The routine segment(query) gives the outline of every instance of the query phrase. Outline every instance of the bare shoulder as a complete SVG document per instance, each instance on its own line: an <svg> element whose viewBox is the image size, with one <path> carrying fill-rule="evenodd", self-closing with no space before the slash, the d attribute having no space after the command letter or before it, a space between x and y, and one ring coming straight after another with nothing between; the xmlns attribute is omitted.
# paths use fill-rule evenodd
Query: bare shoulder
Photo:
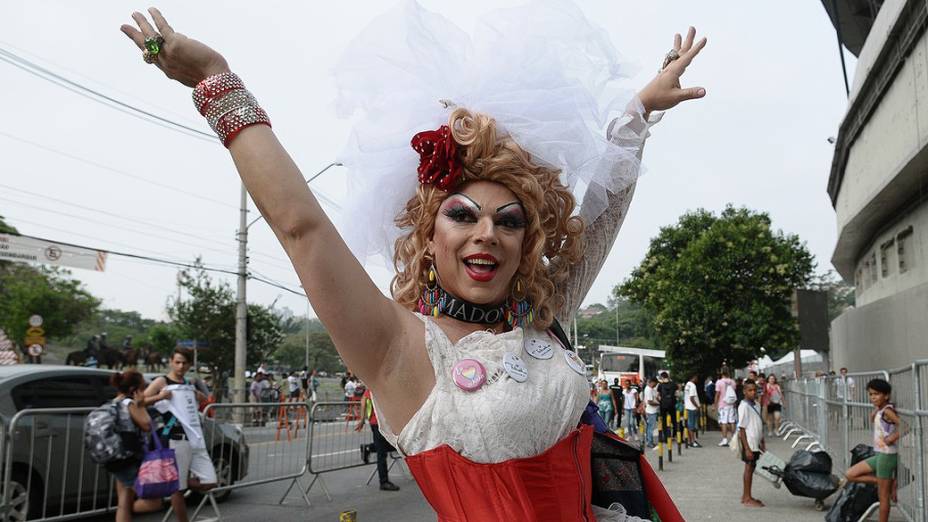
<svg viewBox="0 0 928 522"><path fill-rule="evenodd" d="M152 395L161 391L161 390L166 384L166 380L163 376L159 376L152 381L145 390L145 395Z"/></svg>
<svg viewBox="0 0 928 522"><path fill-rule="evenodd" d="M425 322L411 311L400 308L402 312L396 318L399 335L388 349L376 376L364 379L368 384L377 400L378 412L396 433L400 431L425 402L435 385L434 371L428 353L425 341Z"/></svg>

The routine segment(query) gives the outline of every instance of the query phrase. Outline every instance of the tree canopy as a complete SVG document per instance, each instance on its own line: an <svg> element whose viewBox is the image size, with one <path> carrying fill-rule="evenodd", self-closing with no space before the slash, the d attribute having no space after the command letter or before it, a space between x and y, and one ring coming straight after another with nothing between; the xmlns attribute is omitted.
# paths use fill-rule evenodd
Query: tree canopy
<svg viewBox="0 0 928 522"><path fill-rule="evenodd" d="M173 333L182 339L196 340L198 344L207 346L198 354L200 364L209 366L216 376L230 375L234 365L236 303L234 292L227 283L213 281L207 272L201 268L181 271L180 283L190 298L173 302L166 308L172 323ZM283 337L278 318L272 308L256 304L248 304L247 366L254 368L266 359L279 345Z"/></svg>
<svg viewBox="0 0 928 522"><path fill-rule="evenodd" d="M677 375L712 373L725 362L739 368L763 352L775 357L792 349L798 342L798 329L789 309L793 289L806 287L811 281L814 265L812 256L797 236L771 230L770 217L764 213L728 206L719 216L702 209L684 214L675 225L664 227L652 241L645 257L629 278L616 288L616 293L644 306L653 315L655 332L667 352L668 363Z"/></svg>
<svg viewBox="0 0 928 522"><path fill-rule="evenodd" d="M47 336L62 337L71 335L79 323L92 315L99 306L99 301L84 289L80 282L71 278L69 271L55 267L34 266L22 263L0 262L0 326L13 341L22 346L28 326L28 318L35 313L43 317L43 327ZM0 217L0 233L18 234L16 229L8 225Z"/></svg>

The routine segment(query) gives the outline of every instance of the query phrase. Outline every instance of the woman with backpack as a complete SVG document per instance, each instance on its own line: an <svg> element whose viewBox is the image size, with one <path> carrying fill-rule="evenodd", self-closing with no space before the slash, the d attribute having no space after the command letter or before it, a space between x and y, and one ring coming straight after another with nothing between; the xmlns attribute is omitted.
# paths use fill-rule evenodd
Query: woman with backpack
<svg viewBox="0 0 928 522"><path fill-rule="evenodd" d="M150 431L152 421L145 407L144 388L145 383L142 374L134 369L112 375L111 382L118 392L114 400L117 405L116 427L123 443L124 449L132 453L132 457L107 464L106 467L116 479L118 503L115 521L120 522L130 522L133 512L143 513L160 510L161 504L160 499L136 499L133 487L141 463L143 432Z"/></svg>

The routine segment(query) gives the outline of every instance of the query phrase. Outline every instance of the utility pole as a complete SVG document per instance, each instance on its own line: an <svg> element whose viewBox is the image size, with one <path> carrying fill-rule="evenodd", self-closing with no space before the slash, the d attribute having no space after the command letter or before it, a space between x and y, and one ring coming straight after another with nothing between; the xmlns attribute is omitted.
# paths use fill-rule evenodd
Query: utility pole
<svg viewBox="0 0 928 522"><path fill-rule="evenodd" d="M307 298L307 306L304 327L305 325L305 352L304 367L306 367L308 372L309 362L309 320L310 304Z"/></svg>
<svg viewBox="0 0 928 522"><path fill-rule="evenodd" d="M246 294L247 270L247 236L248 232L247 215L247 191L243 182L241 188L240 224L236 239L239 243L236 319L235 336L234 371L233 385L234 389L234 402L239 403L245 402L245 374L247 339L247 307Z"/></svg>
<svg viewBox="0 0 928 522"><path fill-rule="evenodd" d="M245 379L246 354L247 346L247 315L246 284L248 276L247 267L248 260L247 253L248 228L264 217L260 215L249 223L247 219L247 190L243 182L241 186L240 217L240 224L236 239L239 243L237 299L235 339L234 374L233 382L234 390L233 401L241 404L246 400ZM342 165L334 161L305 181L307 184L315 179L332 167ZM307 345L308 343L308 328L307 330Z"/></svg>

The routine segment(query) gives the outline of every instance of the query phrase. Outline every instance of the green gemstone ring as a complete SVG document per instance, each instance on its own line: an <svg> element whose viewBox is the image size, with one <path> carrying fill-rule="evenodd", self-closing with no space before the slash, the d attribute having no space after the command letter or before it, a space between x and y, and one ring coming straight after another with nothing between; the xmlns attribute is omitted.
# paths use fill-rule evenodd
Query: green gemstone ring
<svg viewBox="0 0 928 522"><path fill-rule="evenodd" d="M149 37L144 40L145 51L153 57L158 55L161 51L164 43L164 39L161 35L157 35L154 37Z"/></svg>

